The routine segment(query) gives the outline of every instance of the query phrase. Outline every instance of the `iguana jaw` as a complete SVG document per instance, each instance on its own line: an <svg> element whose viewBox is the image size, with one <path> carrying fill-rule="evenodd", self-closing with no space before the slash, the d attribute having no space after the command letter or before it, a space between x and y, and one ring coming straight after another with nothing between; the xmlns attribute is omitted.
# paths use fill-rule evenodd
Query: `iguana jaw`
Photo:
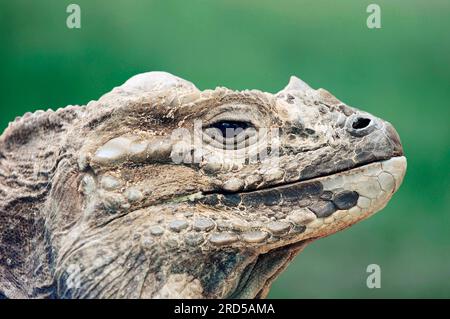
<svg viewBox="0 0 450 319"><path fill-rule="evenodd" d="M255 191L230 194L204 194L198 193L178 199L179 202L185 202L191 205L199 205L199 214L195 217L208 217L209 213L201 214L204 209L209 210L211 202L215 203L214 212L215 220L221 221L221 217L227 218L224 225L219 225L208 236L211 246L224 247L258 248L262 254L273 249L307 239L327 236L370 216L383 208L400 185L406 170L406 159L403 155L386 160L372 163L348 170L329 175ZM275 216L272 211L285 212L283 215Z"/></svg>
<svg viewBox="0 0 450 319"><path fill-rule="evenodd" d="M219 195L219 203L214 210L197 200L169 204L144 208L131 212L99 228L72 228L77 244L69 242L63 244L70 249L58 263L58 274L59 282L64 282L66 269L71 265L80 265L82 269L99 269L105 278L112 276L107 282L111 285L120 284L113 275L124 266L120 263L121 258L135 260L131 256L136 255L136 264L139 260L138 255L151 256L161 251L165 252L163 259L169 273L177 273L181 271L191 278L200 279L204 297L249 296L264 296L268 290L268 285L284 268L296 254L295 248L319 237L327 236L369 216L383 207L400 185L406 169L406 160L402 155L385 161L373 163L347 171L287 186L291 187L319 181L323 187L322 192L340 190L357 191L360 195L356 206L346 210L338 210L329 216L306 222L304 212L305 207L295 208L294 202L289 202L289 211L282 220L259 219L253 224L248 223L248 228L236 228L239 212L246 215L236 207L226 207ZM65 297L95 296L104 293L100 285L98 290L90 291L88 285L81 290L67 292L63 285L59 293ZM224 267L229 264L228 259L234 260L225 284L222 280L212 281L211 267ZM97 256L103 256L101 260L106 261L105 256L113 260L117 258L119 264L96 264ZM259 271L251 270L246 280L242 275L246 266L253 262ZM286 222L290 226L285 232L273 222ZM133 268L133 276L144 276L140 267ZM256 210L263 216L267 207ZM258 233L268 234L261 241ZM227 254L217 261L217 254ZM84 279L87 285L93 284L88 279ZM191 216L185 215L189 210L193 212ZM147 271L161 271L156 268ZM182 228L181 219L186 223ZM224 220L223 216L228 216L229 220ZM210 224L199 219L209 220ZM159 216L161 221L153 219ZM67 234L68 239L73 234Z"/></svg>
<svg viewBox="0 0 450 319"><path fill-rule="evenodd" d="M258 257L248 264L237 279L236 287L229 297L234 298L264 298L268 294L271 284L276 278L288 265L293 258L305 248L307 244L314 240L331 234L350 226L355 223L370 216L383 208L400 185L404 176L406 168L406 158L402 156L379 162L369 164L350 170L314 179L322 183L325 190L349 189L358 191L360 195L356 205L348 210L338 210L329 217L318 218L306 224L304 232L299 235L291 232L272 243L266 243L260 247Z"/></svg>

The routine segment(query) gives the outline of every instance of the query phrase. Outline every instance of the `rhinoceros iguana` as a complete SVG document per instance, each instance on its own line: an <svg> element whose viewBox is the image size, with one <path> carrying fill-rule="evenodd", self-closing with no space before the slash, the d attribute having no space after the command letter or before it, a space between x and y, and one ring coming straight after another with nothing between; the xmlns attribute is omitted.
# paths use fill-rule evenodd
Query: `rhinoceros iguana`
<svg viewBox="0 0 450 319"><path fill-rule="evenodd" d="M391 124L376 117L348 106L323 89L313 89L296 77L291 77L289 84L276 95L255 90L235 91L223 87L201 91L190 82L164 72L150 72L135 76L102 97L83 106L69 106L60 109L28 113L12 122L0 138L0 295L6 298L261 298L266 296L273 281L295 256L310 242L348 227L382 209L401 184L406 168L406 161L398 135Z"/></svg>

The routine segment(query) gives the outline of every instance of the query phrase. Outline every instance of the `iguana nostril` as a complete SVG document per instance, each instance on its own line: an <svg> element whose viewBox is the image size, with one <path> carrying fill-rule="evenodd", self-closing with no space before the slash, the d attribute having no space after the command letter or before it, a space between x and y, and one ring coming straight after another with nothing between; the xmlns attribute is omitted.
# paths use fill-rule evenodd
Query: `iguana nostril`
<svg viewBox="0 0 450 319"><path fill-rule="evenodd" d="M377 120L369 116L362 114L353 114L348 118L346 123L347 131L352 135L357 137L361 137L369 134L377 128L379 128L379 124Z"/></svg>
<svg viewBox="0 0 450 319"><path fill-rule="evenodd" d="M356 118L352 125L353 128L356 129L361 129L365 128L370 124L371 120L372 119L359 117L357 118Z"/></svg>

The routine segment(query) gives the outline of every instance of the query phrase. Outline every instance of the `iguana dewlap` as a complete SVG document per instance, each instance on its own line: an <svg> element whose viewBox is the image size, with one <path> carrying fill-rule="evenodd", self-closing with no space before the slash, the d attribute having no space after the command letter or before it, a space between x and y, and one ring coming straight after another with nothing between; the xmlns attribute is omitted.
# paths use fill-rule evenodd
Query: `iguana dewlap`
<svg viewBox="0 0 450 319"><path fill-rule="evenodd" d="M234 91L223 87L201 91L189 82L165 72L150 72L134 76L124 84L85 106L71 106L53 111L29 113L11 123L0 138L0 297L15 298L243 298L266 297L272 282L307 243L346 228L382 209L401 184L407 167L399 137L391 124L372 115L348 106L323 89L314 90L294 76L286 87L275 95L256 90Z"/></svg>

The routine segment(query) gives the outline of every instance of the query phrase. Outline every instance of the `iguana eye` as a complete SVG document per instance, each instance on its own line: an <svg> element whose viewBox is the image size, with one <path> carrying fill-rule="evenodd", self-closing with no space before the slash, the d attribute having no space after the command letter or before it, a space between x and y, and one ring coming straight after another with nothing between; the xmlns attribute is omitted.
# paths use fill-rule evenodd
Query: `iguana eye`
<svg viewBox="0 0 450 319"><path fill-rule="evenodd" d="M251 123L238 121L220 121L209 126L208 128L210 128L218 130L224 138L232 138L237 136L242 132L247 129L247 128L252 127Z"/></svg>
<svg viewBox="0 0 450 319"><path fill-rule="evenodd" d="M221 120L210 124L204 128L205 142L217 148L222 149L234 150L244 148L254 142L254 136L256 135L256 131L254 125L247 121Z"/></svg>

